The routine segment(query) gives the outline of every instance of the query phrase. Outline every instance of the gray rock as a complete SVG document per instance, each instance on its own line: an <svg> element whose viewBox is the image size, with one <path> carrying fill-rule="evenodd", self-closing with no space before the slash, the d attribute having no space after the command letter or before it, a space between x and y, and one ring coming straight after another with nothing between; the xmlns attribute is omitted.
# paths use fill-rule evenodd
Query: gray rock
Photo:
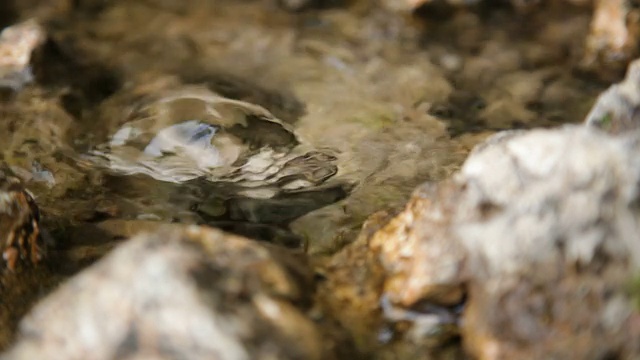
<svg viewBox="0 0 640 360"><path fill-rule="evenodd" d="M624 133L631 130L640 128L640 60L636 60L629 65L625 79L621 82L613 85L599 96L594 106L586 117L585 124L589 126L594 126L614 134Z"/></svg>
<svg viewBox="0 0 640 360"><path fill-rule="evenodd" d="M455 178L438 184L427 184L417 189L406 208L371 237L369 247L377 253L386 274L382 299L384 314L391 319L415 319L408 336L431 333L415 327L448 325L462 303L466 307L458 320L465 348L480 359L535 358L600 358L606 355L627 359L640 356L638 341L640 314L627 290L632 277L640 270L640 216L638 184L640 180L640 133L633 132L617 139L595 129L571 126L560 129L500 133L476 148ZM408 316L398 316L397 309L405 309Z"/></svg>
<svg viewBox="0 0 640 360"><path fill-rule="evenodd" d="M26 84L33 80L33 76L29 63L31 58L31 54L35 48L43 43L46 36L43 28L34 20L28 20L3 29L0 35L0 88L9 88L15 91L19 90Z"/></svg>
<svg viewBox="0 0 640 360"><path fill-rule="evenodd" d="M36 306L22 321L16 345L3 355L1 359L142 359L319 359L326 357L317 328L303 313L305 304L310 304L308 287L311 282L304 259L290 252L211 229L194 226L176 226L165 227L155 232L137 236L85 271L70 280Z"/></svg>

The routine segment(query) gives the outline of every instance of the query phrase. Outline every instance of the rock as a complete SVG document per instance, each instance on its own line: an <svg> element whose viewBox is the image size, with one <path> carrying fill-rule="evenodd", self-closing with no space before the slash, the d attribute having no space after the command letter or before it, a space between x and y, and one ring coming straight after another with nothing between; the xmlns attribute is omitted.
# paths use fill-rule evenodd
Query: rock
<svg viewBox="0 0 640 360"><path fill-rule="evenodd" d="M618 77L623 71L630 60L638 56L638 42L640 34L640 13L633 1L625 0L594 0L595 6L590 32L587 38L585 53L582 60L581 67L595 72L605 79Z"/></svg>
<svg viewBox="0 0 640 360"><path fill-rule="evenodd" d="M27 83L33 81L33 75L29 66L31 54L35 48L43 43L45 39L45 33L41 26L34 20L28 20L4 29L0 34L0 87L7 88L15 91L20 89Z"/></svg>
<svg viewBox="0 0 640 360"><path fill-rule="evenodd" d="M441 271L454 270L457 281L444 281L449 285L467 281L468 302L463 317L463 338L469 350L481 358L588 358L608 355L623 358L639 356L640 350L636 341L638 313L631 305L625 290L628 282L640 265L640 245L637 241L640 230L640 213L634 204L639 200L635 183L639 180L637 156L640 136L637 132L619 140L590 129L568 127L563 129L500 134L472 153L454 182L460 197L450 220L448 239L462 248L464 260L446 258L436 261ZM436 243L437 236L420 244ZM434 278L436 285L441 278Z"/></svg>
<svg viewBox="0 0 640 360"><path fill-rule="evenodd" d="M482 0L386 0L382 3L388 8L402 11L415 10L421 7L426 6L445 6L443 5L451 6L472 5L476 4Z"/></svg>
<svg viewBox="0 0 640 360"><path fill-rule="evenodd" d="M9 169L0 169L0 248L2 252L2 258L9 270L15 270L20 263L31 264L36 264L41 261L45 254L46 246L42 239L40 227L40 216L38 207L31 193L24 188L19 178L13 175Z"/></svg>
<svg viewBox="0 0 640 360"><path fill-rule="evenodd" d="M640 128L640 60L636 60L629 65L625 79L621 82L613 85L599 96L595 104L586 118L585 123L588 126L593 126L613 134L622 134Z"/></svg>
<svg viewBox="0 0 640 360"><path fill-rule="evenodd" d="M280 7L288 11L295 12L311 9L323 8L332 7L342 6L346 5L347 1L343 0L277 0Z"/></svg>
<svg viewBox="0 0 640 360"><path fill-rule="evenodd" d="M383 271L377 262L372 259L372 253L367 251L369 238L391 215L386 212L378 212L371 216L363 226L363 230L357 240L332 257L330 261L318 271L328 279L321 284L319 290L320 301L329 314L334 314L342 326L348 329L354 336L361 350L370 351L377 341L377 334L371 335L371 330L381 328L382 319L379 315L379 292L383 279Z"/></svg>
<svg viewBox="0 0 640 360"><path fill-rule="evenodd" d="M114 358L201 359L319 359L328 357L315 325L303 314L309 303L311 277L303 258L279 248L260 245L252 241L215 230L193 226L184 227L175 225L135 237L83 272L71 279L39 304L22 320L16 345L3 355L3 359L45 358L50 359L110 359Z"/></svg>
<svg viewBox="0 0 640 360"><path fill-rule="evenodd" d="M638 200L640 133L636 131L616 139L591 128L569 126L561 129L504 132L493 136L474 150L461 169L452 179L437 183L427 183L417 189L403 211L389 220L379 221L379 230L365 234L366 239L348 247L339 256L359 249L369 261L341 267L360 267L359 271L379 273L373 281L383 284L367 292L369 298L378 292L379 304L370 306L365 319L380 313L403 334L406 343L422 341L452 326L459 328L463 343L469 353L481 359L542 358L600 358L604 355L630 359L640 355L638 342L640 314L627 291L630 281L640 269L640 210L637 206ZM363 288L362 280L355 278L353 287ZM380 326L369 329L370 334L380 332Z"/></svg>

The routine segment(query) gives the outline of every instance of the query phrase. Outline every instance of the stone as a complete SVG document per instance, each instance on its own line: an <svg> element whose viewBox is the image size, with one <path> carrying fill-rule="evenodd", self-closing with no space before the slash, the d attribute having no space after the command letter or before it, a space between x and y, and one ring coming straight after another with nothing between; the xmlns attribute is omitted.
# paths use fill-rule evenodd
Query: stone
<svg viewBox="0 0 640 360"><path fill-rule="evenodd" d="M640 127L640 60L635 60L629 65L625 79L619 83L613 85L600 95L585 120L585 125L596 127L613 134L623 134L629 131L635 130Z"/></svg>
<svg viewBox="0 0 640 360"><path fill-rule="evenodd" d="M22 182L8 168L0 169L0 248L2 252L2 258L8 270L15 271L20 264L38 264L44 256L46 247L42 239L40 227L40 213L32 194L24 188Z"/></svg>
<svg viewBox="0 0 640 360"><path fill-rule="evenodd" d="M629 62L639 55L638 41L640 34L640 12L631 0L594 0L594 12L590 32L586 40L585 53L582 60L581 67L594 72L606 79L616 78L623 72Z"/></svg>
<svg viewBox="0 0 640 360"><path fill-rule="evenodd" d="M305 316L305 308L309 308L311 291L311 275L303 257L277 247L264 245L216 230L197 226L168 225L153 232L140 234L118 247L100 261L71 279L37 305L21 322L16 345L3 355L3 359L45 358L50 359L84 359L141 358L172 359L177 357L187 359L319 359L328 357L315 324Z"/></svg>
<svg viewBox="0 0 640 360"><path fill-rule="evenodd" d="M45 30L34 20L28 20L21 23L15 24L2 30L0 34L0 87L8 88L12 90L19 90L27 83L31 82L33 78L29 64L33 50L44 42L45 38Z"/></svg>
<svg viewBox="0 0 640 360"><path fill-rule="evenodd" d="M637 185L640 180L640 132L632 132L620 137L612 137L599 130L587 127L567 126L559 129L501 132L474 149L460 171L450 179L437 183L427 183L417 188L404 209L394 216L377 220L377 230L362 233L363 238L336 255L336 260L354 251L360 253L352 259L367 259L334 271L346 272L350 266L362 273L372 273L369 290L360 294L361 300L377 296L378 302L371 300L363 318L370 322L379 315L409 344L440 336L452 327L457 328L467 352L480 359L577 358L598 358L604 355L632 359L640 354L638 343L640 313L627 289L640 269L640 211ZM381 331L384 321L379 321L368 330L371 336ZM363 280L354 276L355 288L365 288ZM441 345L450 341L454 334L434 343ZM439 347L432 344L431 353Z"/></svg>

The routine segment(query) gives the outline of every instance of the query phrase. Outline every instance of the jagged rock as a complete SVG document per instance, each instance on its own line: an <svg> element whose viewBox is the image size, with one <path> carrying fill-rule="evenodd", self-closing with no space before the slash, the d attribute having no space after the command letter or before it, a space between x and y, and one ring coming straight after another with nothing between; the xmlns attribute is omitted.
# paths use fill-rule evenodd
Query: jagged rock
<svg viewBox="0 0 640 360"><path fill-rule="evenodd" d="M451 179L438 184L430 183L418 188L404 210L390 220L383 220L379 230L338 254L343 256L357 247L371 253L366 261L351 266L369 268L373 274L380 265L384 274L375 278L367 297L379 291L379 304L369 306L366 317L382 313L410 343L432 336L453 325L458 325L466 349L479 359L492 359L637 357L640 353L638 342L640 315L627 291L630 280L640 269L640 216L638 184L640 180L640 133L634 132L618 139L591 128L572 126L554 130L512 131L495 135L474 150L459 173Z"/></svg>
<svg viewBox="0 0 640 360"><path fill-rule="evenodd" d="M155 232L137 236L88 269L70 280L36 306L21 322L17 343L2 359L110 359L114 358L197 359L320 359L330 355L325 353L316 327L302 312L310 303L310 275L303 258L290 252L211 229L192 226L167 226Z"/></svg>

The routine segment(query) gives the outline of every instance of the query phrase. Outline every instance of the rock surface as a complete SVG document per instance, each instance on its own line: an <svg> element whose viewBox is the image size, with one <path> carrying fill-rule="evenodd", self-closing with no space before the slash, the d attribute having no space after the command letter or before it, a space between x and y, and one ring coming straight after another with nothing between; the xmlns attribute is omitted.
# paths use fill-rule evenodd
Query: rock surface
<svg viewBox="0 0 640 360"><path fill-rule="evenodd" d="M154 233L148 233L132 239L99 262L65 284L32 310L21 323L19 339L14 347L1 358L6 359L110 359L114 358L195 359L323 359L328 356L314 324L304 316L304 308L309 305L310 274L304 260L292 253L273 247L266 247L246 239L211 229L196 227L167 226Z"/></svg>
<svg viewBox="0 0 640 360"><path fill-rule="evenodd" d="M613 134L621 134L640 128L640 60L636 60L629 65L625 79L621 82L613 85L599 96L594 106L586 118L585 123L589 126L594 126Z"/></svg>
<svg viewBox="0 0 640 360"><path fill-rule="evenodd" d="M367 289L346 300L345 312L352 311L349 304L369 304L359 312L370 321L372 316L382 315L409 342L432 337L451 325L458 325L465 348L474 356L483 359L637 357L640 353L638 342L640 315L626 289L640 267L640 211L638 201L640 134L636 132L615 139L598 130L572 126L554 130L513 131L495 135L474 150L459 172L451 180L419 187L403 211L390 220L377 220L379 229L337 255L344 257L358 249L351 259L363 258L362 251L370 253L364 262L339 261L342 267L333 271L340 279L330 279L329 284L344 286L348 278L342 275L369 271L369 289L357 278L355 287ZM380 302L363 300L375 296L377 290ZM407 321L414 324L407 329Z"/></svg>
<svg viewBox="0 0 640 360"><path fill-rule="evenodd" d="M4 29L0 34L0 88L9 88L13 90L19 90L27 83L33 80L33 76L29 65L32 53L35 48L43 43L45 38L45 31L35 20L28 20Z"/></svg>
<svg viewBox="0 0 640 360"><path fill-rule="evenodd" d="M586 40L585 54L582 60L582 67L596 71L602 78L616 78L623 72L629 62L639 55L638 41L640 36L640 11L635 3L629 0L594 0L594 12L589 35Z"/></svg>
<svg viewBox="0 0 640 360"><path fill-rule="evenodd" d="M30 192L24 188L20 180L7 168L0 168L0 247L2 251L2 257L4 264L10 270L16 270L18 263L33 264L40 262L45 255L45 244L42 240L40 225L40 217L39 210Z"/></svg>

